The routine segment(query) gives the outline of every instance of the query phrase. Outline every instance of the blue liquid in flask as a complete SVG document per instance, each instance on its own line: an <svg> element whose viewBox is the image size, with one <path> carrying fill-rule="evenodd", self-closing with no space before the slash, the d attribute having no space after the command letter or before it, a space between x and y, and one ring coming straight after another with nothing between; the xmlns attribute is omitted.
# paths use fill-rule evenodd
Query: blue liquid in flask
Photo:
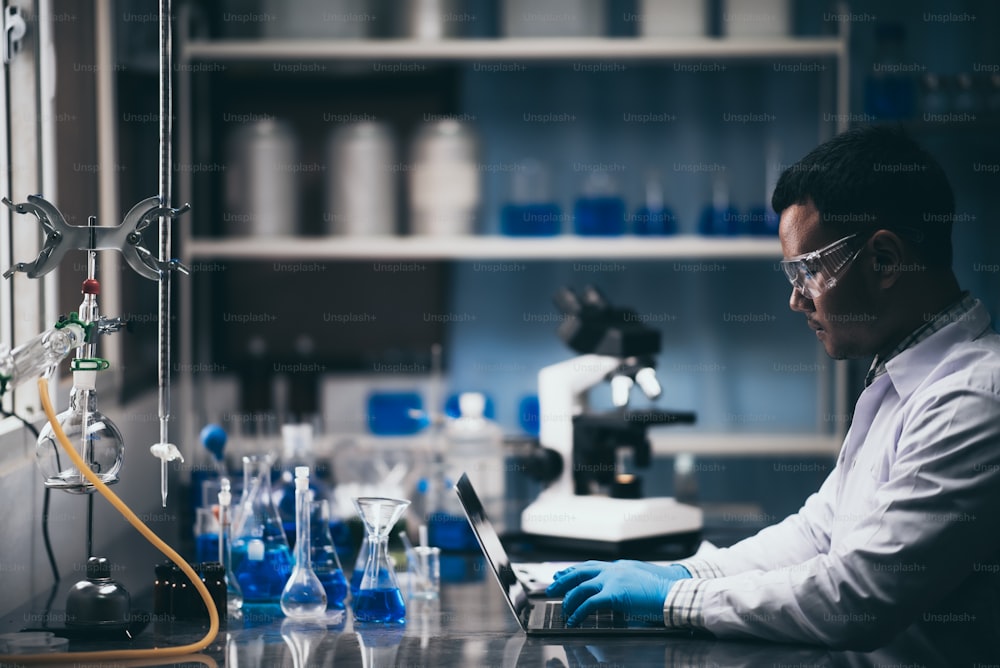
<svg viewBox="0 0 1000 668"><path fill-rule="evenodd" d="M405 605L399 587L393 588L371 589L360 590L354 602L354 616L357 621L366 622L391 623L405 623Z"/></svg>
<svg viewBox="0 0 1000 668"><path fill-rule="evenodd" d="M268 546L261 540L252 540L245 544L233 547L233 559L236 578L243 594L244 602L251 603L275 603L280 600L281 594L293 568L293 559L287 546L281 543Z"/></svg>

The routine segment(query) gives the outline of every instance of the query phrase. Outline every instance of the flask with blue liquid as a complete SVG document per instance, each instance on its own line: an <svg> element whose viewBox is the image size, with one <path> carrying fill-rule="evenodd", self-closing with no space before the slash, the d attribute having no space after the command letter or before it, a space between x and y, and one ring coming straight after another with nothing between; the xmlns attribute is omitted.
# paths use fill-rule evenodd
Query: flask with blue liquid
<svg viewBox="0 0 1000 668"><path fill-rule="evenodd" d="M625 233L625 203L618 190L614 178L606 171L592 171L588 176L584 183L581 195L574 204L574 231L581 236L617 236Z"/></svg>
<svg viewBox="0 0 1000 668"><path fill-rule="evenodd" d="M285 585L292 571L293 560L282 524L272 498L271 477L272 459L270 455L244 455L244 488L236 526L233 533L232 550L233 569L245 603L278 603Z"/></svg>
<svg viewBox="0 0 1000 668"><path fill-rule="evenodd" d="M533 159L526 159L517 165L517 169L512 173L510 201L501 208L501 233L510 236L552 236L562 233L562 218L559 205L553 201L550 194L548 172L542 163Z"/></svg>

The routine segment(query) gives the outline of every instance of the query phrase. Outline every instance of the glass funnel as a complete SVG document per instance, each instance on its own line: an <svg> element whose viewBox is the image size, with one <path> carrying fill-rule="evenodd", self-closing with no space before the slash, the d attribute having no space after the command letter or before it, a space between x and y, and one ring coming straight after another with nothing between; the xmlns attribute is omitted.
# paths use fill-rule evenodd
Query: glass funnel
<svg viewBox="0 0 1000 668"><path fill-rule="evenodd" d="M355 621L383 623L405 623L405 604L395 576L393 564L388 552L388 540L390 531L410 504L408 500L378 497L360 497L352 500L365 526L369 550L359 590L354 602Z"/></svg>

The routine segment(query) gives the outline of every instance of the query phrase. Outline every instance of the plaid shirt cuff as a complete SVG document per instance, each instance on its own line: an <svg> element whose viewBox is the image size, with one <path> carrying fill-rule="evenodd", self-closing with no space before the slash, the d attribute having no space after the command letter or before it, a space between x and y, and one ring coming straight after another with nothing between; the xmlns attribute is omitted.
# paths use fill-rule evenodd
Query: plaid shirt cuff
<svg viewBox="0 0 1000 668"><path fill-rule="evenodd" d="M673 562L684 567L689 571L693 578L701 578L705 579L712 578L723 577L724 574L714 565L703 559L695 558Z"/></svg>
<svg viewBox="0 0 1000 668"><path fill-rule="evenodd" d="M685 579L674 582L669 591L664 604L663 616L665 625L669 628L704 628L704 618L702 613L703 601L703 586L705 582L703 579Z"/></svg>

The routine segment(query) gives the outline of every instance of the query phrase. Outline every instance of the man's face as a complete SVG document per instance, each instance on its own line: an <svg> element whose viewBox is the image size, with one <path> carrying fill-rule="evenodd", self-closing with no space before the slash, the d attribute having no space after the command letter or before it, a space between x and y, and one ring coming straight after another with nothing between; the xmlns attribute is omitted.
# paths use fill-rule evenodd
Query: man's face
<svg viewBox="0 0 1000 668"><path fill-rule="evenodd" d="M877 334L879 323L871 296L870 287L865 281L863 264L868 256L863 250L836 285L813 299L806 298L796 289L792 288L789 305L793 311L801 312L830 357L840 359L869 356L878 351ZM846 235L820 225L819 213L811 201L805 204L790 206L783 211L780 218L779 233L783 254L787 258L821 249Z"/></svg>

